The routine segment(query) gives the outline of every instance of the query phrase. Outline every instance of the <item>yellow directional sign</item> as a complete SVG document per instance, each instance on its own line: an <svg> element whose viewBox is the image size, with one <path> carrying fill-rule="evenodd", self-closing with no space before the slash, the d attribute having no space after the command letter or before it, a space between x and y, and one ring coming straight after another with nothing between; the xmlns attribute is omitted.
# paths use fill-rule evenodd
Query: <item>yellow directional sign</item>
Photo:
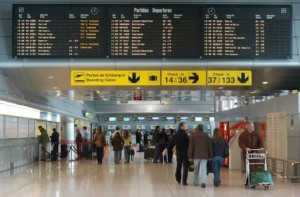
<svg viewBox="0 0 300 197"><path fill-rule="evenodd" d="M119 71L113 70L71 70L71 85L74 86L156 86L160 85L160 70L154 70L148 71L142 70L117 70Z"/></svg>
<svg viewBox="0 0 300 197"><path fill-rule="evenodd" d="M252 72L248 70L208 70L207 73L207 85L210 86L251 86L252 84Z"/></svg>
<svg viewBox="0 0 300 197"><path fill-rule="evenodd" d="M204 70L199 71L199 70L195 71L189 70L163 70L162 73L162 85L165 86L193 86L206 85L206 71Z"/></svg>

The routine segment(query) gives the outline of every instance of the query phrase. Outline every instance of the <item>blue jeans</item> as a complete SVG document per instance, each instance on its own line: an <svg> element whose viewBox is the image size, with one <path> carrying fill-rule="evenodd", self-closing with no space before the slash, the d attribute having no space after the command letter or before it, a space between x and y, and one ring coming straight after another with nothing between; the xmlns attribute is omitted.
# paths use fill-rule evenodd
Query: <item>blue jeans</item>
<svg viewBox="0 0 300 197"><path fill-rule="evenodd" d="M120 163L121 155L122 150L118 150L120 151L114 151L114 154L115 164L119 164Z"/></svg>
<svg viewBox="0 0 300 197"><path fill-rule="evenodd" d="M213 179L214 184L217 184L221 182L220 177L220 170L224 160L224 158L220 156L215 156L217 157L213 157L213 161L214 175L214 181Z"/></svg>
<svg viewBox="0 0 300 197"><path fill-rule="evenodd" d="M130 153L131 145L127 145L125 146L124 147L124 157L125 155L124 159L126 163L127 161L129 164L130 160Z"/></svg>
<svg viewBox="0 0 300 197"><path fill-rule="evenodd" d="M200 168L201 182L201 183L205 183L206 185L207 175L207 159L194 159L194 167L195 165L194 174L194 184L199 184L199 170Z"/></svg>

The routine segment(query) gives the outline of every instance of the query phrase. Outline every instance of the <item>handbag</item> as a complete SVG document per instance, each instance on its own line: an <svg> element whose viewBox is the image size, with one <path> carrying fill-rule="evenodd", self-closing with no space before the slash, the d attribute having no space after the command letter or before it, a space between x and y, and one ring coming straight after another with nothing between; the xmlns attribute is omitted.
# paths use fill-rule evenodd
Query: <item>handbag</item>
<svg viewBox="0 0 300 197"><path fill-rule="evenodd" d="M133 148L131 148L130 151L131 161L135 160L134 159L135 152Z"/></svg>
<svg viewBox="0 0 300 197"><path fill-rule="evenodd" d="M193 161L189 161L188 168L189 172L193 172L195 167L194 164L194 162Z"/></svg>
<svg viewBox="0 0 300 197"><path fill-rule="evenodd" d="M207 176L209 173L213 173L213 161L212 160L208 160L207 163Z"/></svg>

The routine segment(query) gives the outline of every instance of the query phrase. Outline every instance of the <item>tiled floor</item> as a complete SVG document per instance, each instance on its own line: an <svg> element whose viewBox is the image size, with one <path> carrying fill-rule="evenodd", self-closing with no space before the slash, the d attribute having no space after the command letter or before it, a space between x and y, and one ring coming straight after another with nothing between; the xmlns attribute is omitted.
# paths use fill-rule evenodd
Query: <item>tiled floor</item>
<svg viewBox="0 0 300 197"><path fill-rule="evenodd" d="M279 177L273 177L274 181L274 185L268 190L264 191L263 187L258 187L255 189L244 189L243 184L244 175L239 171L235 171L224 168L221 173L222 179L222 184L217 188L213 187L212 180L213 177L211 173L208 178L207 187L203 189L204 188L193 186L193 173L189 173L188 186L179 185L175 180L174 175L176 163L170 164L154 164L143 159L143 153L136 153L135 161L130 164L122 164L114 165L113 158L106 158L103 165L98 165L95 160L85 160L70 162L66 161L46 162L37 163L16 169L12 172L6 172L0 173L0 196L6 197L10 196L15 197L40 197L50 197L71 196L76 197L81 196L85 197L92 196L125 197L125 196L140 197L177 197L181 196L185 197L220 196L236 197L247 196L255 196L259 197L266 196L294 197L300 195L300 187L299 183L292 183Z"/></svg>

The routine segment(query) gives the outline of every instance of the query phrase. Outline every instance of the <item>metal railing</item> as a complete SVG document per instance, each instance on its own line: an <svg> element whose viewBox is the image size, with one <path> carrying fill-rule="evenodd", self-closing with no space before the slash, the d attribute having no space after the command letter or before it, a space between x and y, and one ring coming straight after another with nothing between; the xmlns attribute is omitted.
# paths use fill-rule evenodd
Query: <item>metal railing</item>
<svg viewBox="0 0 300 197"><path fill-rule="evenodd" d="M267 162L268 168L273 175L279 175L286 179L290 180L291 182L300 183L300 162L281 159L270 157L268 157Z"/></svg>

